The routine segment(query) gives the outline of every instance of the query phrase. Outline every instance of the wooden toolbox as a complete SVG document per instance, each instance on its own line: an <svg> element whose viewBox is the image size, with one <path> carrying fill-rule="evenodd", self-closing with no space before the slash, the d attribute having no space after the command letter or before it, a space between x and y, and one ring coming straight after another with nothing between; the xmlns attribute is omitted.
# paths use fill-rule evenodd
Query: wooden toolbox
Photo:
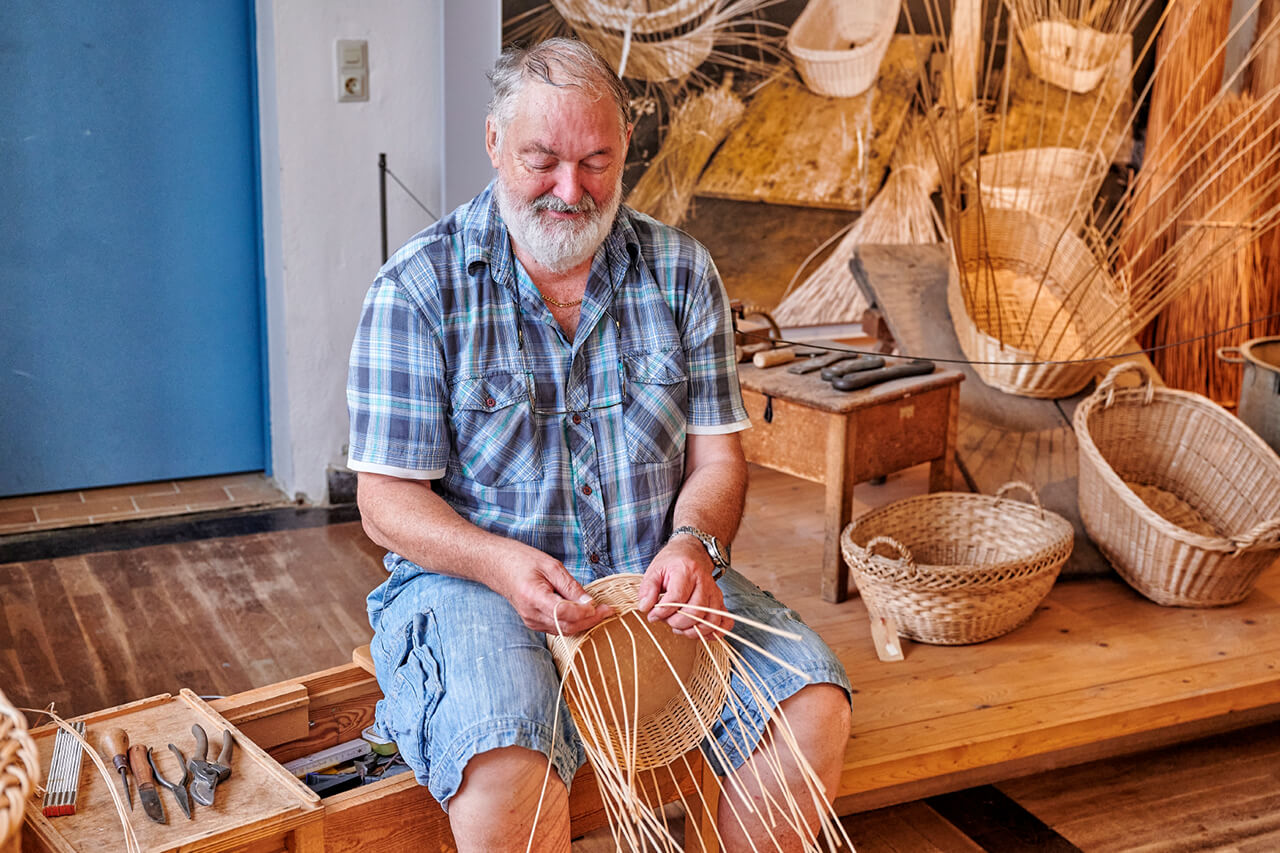
<svg viewBox="0 0 1280 853"><path fill-rule="evenodd" d="M207 730L214 750L224 727L232 730L235 740L231 777L217 787L214 807L195 806L194 820L185 819L168 790L158 789L169 821L165 826L148 821L136 799L130 822L144 851L230 851L313 853L375 849L383 853L455 850L445 813L411 773L403 773L321 799L286 770L282 764L358 738L374 720L375 704L383 697L373 675L361 665L353 663L205 703L187 689L176 697L164 695L85 716L87 740L98 747L107 725L125 727L134 742L150 744L163 773L173 779L176 762L166 749L170 740L190 755L192 724L198 722ZM27 801L23 851L123 851L123 834L103 778L85 757L75 815L50 819L42 816L38 795ZM570 796L571 830L574 838L603 826L607 817L590 766L584 766L575 777ZM676 783L661 784L658 795L663 803L679 800L676 784L691 805L702 802L697 792L706 769L696 749L689 756L694 773L676 772ZM48 726L33 731L46 774L55 730ZM705 810L697 809L687 819L705 822ZM107 757L105 763L118 790L120 782ZM354 658L368 666L367 653L357 650Z"/></svg>

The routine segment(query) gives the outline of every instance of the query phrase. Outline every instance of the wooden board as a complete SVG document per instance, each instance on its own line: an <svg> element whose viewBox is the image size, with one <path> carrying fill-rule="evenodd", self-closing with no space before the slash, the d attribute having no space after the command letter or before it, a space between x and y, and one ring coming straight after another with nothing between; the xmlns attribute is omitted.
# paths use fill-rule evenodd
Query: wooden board
<svg viewBox="0 0 1280 853"><path fill-rule="evenodd" d="M915 63L917 49L928 50L929 38L895 35L882 62L878 82L865 94L850 98L831 98L815 94L802 85L794 74L773 80L751 98L743 117L720 148L699 181L695 194L737 200L862 211L883 182L892 152L909 109L918 77Z"/></svg>
<svg viewBox="0 0 1280 853"><path fill-rule="evenodd" d="M1090 93L1073 93L1048 83L1031 73L1020 44L1014 41L1008 66L1008 107L1002 120L998 119L986 148L987 153L1042 147L1099 148L1107 159L1118 164L1129 163L1132 151L1131 113L1132 107L1131 80L1132 55L1131 36L1117 36L1125 43L1116 50L1115 58L1101 83Z"/></svg>

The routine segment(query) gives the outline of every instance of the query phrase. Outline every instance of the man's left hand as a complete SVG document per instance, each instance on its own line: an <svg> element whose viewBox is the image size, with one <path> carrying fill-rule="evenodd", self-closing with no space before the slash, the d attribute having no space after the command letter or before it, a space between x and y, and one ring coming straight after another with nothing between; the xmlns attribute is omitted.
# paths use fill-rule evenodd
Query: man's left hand
<svg viewBox="0 0 1280 853"><path fill-rule="evenodd" d="M724 607L723 595L712 575L713 565L707 552L700 542L690 536L680 536L670 541L658 554L646 571L638 593L638 609L649 614L649 621L665 621L675 633L694 639L700 635L709 636L717 632L728 632L733 628L732 617L692 609L682 612L679 605L690 604L722 611Z"/></svg>

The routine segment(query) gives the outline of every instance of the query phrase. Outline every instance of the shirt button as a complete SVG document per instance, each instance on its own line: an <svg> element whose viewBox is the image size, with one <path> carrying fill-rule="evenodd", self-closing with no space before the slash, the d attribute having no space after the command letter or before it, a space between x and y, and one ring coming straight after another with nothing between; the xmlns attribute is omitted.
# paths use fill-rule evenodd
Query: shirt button
<svg viewBox="0 0 1280 853"><path fill-rule="evenodd" d="M571 419L573 424L577 425L581 424L582 420L580 414L574 413Z"/></svg>
<svg viewBox="0 0 1280 853"><path fill-rule="evenodd" d="M598 564L600 561L599 553L593 552L589 555L589 562L593 564Z"/></svg>
<svg viewBox="0 0 1280 853"><path fill-rule="evenodd" d="M491 408L495 406L496 402L493 397L489 397L485 399L485 406Z"/></svg>
<svg viewBox="0 0 1280 853"><path fill-rule="evenodd" d="M592 489L590 485L586 485L584 484L581 489L582 494L588 496L592 494Z"/></svg>

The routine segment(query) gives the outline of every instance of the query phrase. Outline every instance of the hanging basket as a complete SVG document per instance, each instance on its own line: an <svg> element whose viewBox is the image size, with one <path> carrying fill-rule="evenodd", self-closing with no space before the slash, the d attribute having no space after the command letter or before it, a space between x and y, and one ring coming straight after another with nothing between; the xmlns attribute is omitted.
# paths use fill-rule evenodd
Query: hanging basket
<svg viewBox="0 0 1280 853"><path fill-rule="evenodd" d="M1261 572L1275 561L1280 543L1280 457L1243 423L1207 398L1189 392L1153 386L1149 372L1131 362L1115 366L1075 411L1073 425L1079 447L1078 503L1085 529L1124 580L1144 596L1162 605L1202 607L1232 605L1248 596ZM1136 388L1120 389L1116 378L1127 372L1138 372L1142 383Z"/></svg>
<svg viewBox="0 0 1280 853"><path fill-rule="evenodd" d="M982 207L965 210L960 217L956 255L965 262L963 271L952 265L947 290L948 305L960 347L980 378L987 384L1011 394L1036 398L1065 398L1082 390L1094 376L1096 365L1078 360L1111 355L1130 335L1127 330L1128 312L1115 284L1084 241L1058 222L1020 211Z"/></svg>
<svg viewBox="0 0 1280 853"><path fill-rule="evenodd" d="M658 82L684 77L708 59L713 49L717 31L713 21L719 0L651 0L640 10L625 2L598 0L552 0L552 4L573 28L576 35L600 53L621 76Z"/></svg>
<svg viewBox="0 0 1280 853"><path fill-rule="evenodd" d="M954 492L939 492L898 501L859 517L846 527L841 536L842 551L869 612L893 618L901 635L926 643L947 645L976 643L1006 634L1029 619L1052 586L1072 549L1074 532L1069 521L1042 508L1032 487L1024 483L1010 482L992 496ZM1034 506L1004 498L1014 488L1025 490L1033 498Z"/></svg>
<svg viewBox="0 0 1280 853"><path fill-rule="evenodd" d="M36 746L28 733L26 717L10 704L0 691L0 853L17 853L21 848L21 836L25 802L40 778L40 765Z"/></svg>
<svg viewBox="0 0 1280 853"><path fill-rule="evenodd" d="M875 82L881 62L896 29L901 0L860 0L854 3L843 0L810 0L788 33L786 44L807 87L817 94L833 97L851 97L863 93Z"/></svg>
<svg viewBox="0 0 1280 853"><path fill-rule="evenodd" d="M1014 24L1031 72L1046 82L1075 93L1087 93L1097 87L1114 59L1119 45L1115 36L1073 22L1052 20L1038 20L1021 26L1015 14Z"/></svg>
<svg viewBox="0 0 1280 853"><path fill-rule="evenodd" d="M1101 152L1067 147L1044 147L987 154L967 163L961 171L967 193L985 207L1027 211L1052 220L1081 224L1084 216L1091 208L1107 172L1108 164Z"/></svg>
<svg viewBox="0 0 1280 853"><path fill-rule="evenodd" d="M636 607L641 574L617 574L596 580L584 587L597 603L612 606L616 615L584 633L570 636L547 635L550 648L565 684L565 699L580 734L595 754L607 756L613 767L635 770L664 766L699 744L717 719L725 703L730 669L728 648L722 640L702 642L677 635L663 622L649 623Z"/></svg>

